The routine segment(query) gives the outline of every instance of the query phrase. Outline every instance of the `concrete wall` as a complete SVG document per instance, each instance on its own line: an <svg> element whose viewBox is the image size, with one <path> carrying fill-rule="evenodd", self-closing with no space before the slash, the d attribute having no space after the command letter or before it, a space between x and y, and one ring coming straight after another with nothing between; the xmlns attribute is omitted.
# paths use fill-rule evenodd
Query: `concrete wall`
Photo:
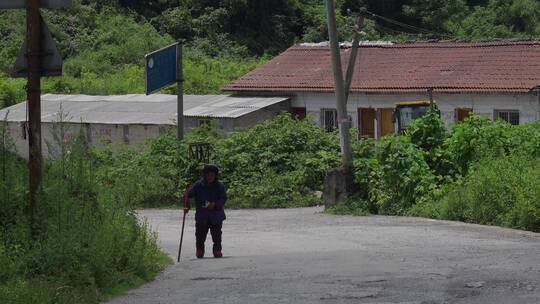
<svg viewBox="0 0 540 304"><path fill-rule="evenodd" d="M44 157L53 156L59 153L59 140L70 141L82 132L93 146L98 147L102 147L107 144L127 144L135 146L143 144L148 138L155 137L173 126L145 125L120 125L98 124L84 124L65 123L62 131L59 124L42 123L42 146ZM8 122L8 128L18 154L24 158L28 158L28 142L24 130L24 124L16 122Z"/></svg>
<svg viewBox="0 0 540 304"><path fill-rule="evenodd" d="M487 116L493 120L494 110L518 110L520 113L520 122L521 124L540 119L540 103L537 94L531 93L529 94L434 94L434 98L438 105L443 119L448 126L456 121L455 109L460 108L472 108L473 112ZM396 103L406 101L425 100L429 99L427 94L400 94L386 95L364 94L351 94L348 105L348 113L353 122L353 126L357 128L359 119L358 114L358 108L394 108ZM307 111L308 115L312 115L317 123L321 124L321 110L326 108L335 109L335 98L333 93L310 93L298 92L292 99L291 107L305 107ZM376 123L376 134L378 128Z"/></svg>

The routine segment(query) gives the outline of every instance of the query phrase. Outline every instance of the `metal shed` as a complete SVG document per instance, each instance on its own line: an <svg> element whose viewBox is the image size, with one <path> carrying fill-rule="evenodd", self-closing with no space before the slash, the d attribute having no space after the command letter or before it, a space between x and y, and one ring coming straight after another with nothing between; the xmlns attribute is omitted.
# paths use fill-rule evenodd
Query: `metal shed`
<svg viewBox="0 0 540 304"><path fill-rule="evenodd" d="M154 137L176 126L177 117L176 112L177 97L173 95L158 94L149 96L141 94L110 96L68 95L47 94L42 96L42 121L44 152L47 153L53 138L52 134L55 123L61 121L65 122L68 130L65 137L71 137L83 128L89 142L96 146L111 143L140 144L149 138ZM290 98L286 97L253 97L218 95L185 95L184 100L184 125L187 130L212 120L217 127L227 132L249 127L259 122L273 118L282 111L288 111ZM28 151L26 136L26 102L0 110L0 121L7 117L9 131L16 144L20 156L27 157Z"/></svg>

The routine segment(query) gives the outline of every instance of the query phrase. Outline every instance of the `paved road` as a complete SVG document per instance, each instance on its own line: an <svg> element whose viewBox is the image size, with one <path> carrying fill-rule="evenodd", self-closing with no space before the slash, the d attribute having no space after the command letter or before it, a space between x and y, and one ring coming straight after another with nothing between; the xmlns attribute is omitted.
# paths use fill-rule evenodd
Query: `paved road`
<svg viewBox="0 0 540 304"><path fill-rule="evenodd" d="M186 232L184 258L180 264L172 265L155 281L130 292L127 296L114 299L111 303L147 304L161 303L380 303L434 304L439 303L503 303L540 304L540 234L498 228L413 218L333 216L322 214L319 208L283 210L249 210L229 211L224 227L224 259L194 259L194 239L193 218L189 218L189 227ZM162 248L172 256L176 256L179 226L179 211L161 210L149 210L140 212L158 232Z"/></svg>

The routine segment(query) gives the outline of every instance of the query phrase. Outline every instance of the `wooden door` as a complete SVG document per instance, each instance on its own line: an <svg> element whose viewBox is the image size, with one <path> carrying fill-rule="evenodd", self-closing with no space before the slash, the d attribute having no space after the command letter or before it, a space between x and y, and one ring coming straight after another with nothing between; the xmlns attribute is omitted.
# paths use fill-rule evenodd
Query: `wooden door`
<svg viewBox="0 0 540 304"><path fill-rule="evenodd" d="M394 109L390 108L385 108L383 109L379 109L380 113L380 121L379 125L380 129L379 136L381 137L387 135L393 134L395 133L394 129L393 116Z"/></svg>
<svg viewBox="0 0 540 304"><path fill-rule="evenodd" d="M456 122L462 122L467 118L469 117L471 112L472 112L472 109L463 108L460 108L456 109Z"/></svg>
<svg viewBox="0 0 540 304"><path fill-rule="evenodd" d="M358 109L359 125L358 127L360 132L360 136L366 138L375 138L375 123L376 113L374 109L370 108L360 108L362 109Z"/></svg>

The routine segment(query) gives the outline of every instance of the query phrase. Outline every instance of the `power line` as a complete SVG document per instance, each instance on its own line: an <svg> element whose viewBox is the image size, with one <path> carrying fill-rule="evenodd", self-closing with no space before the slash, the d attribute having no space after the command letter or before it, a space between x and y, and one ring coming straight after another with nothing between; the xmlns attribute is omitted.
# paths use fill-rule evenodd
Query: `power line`
<svg viewBox="0 0 540 304"><path fill-rule="evenodd" d="M393 30L400 33L410 35L418 35L420 34L429 35L447 38L456 38L448 34L439 33L415 26L411 25L389 18L379 15L369 11L366 11L367 14L374 18L406 29L418 32L418 34L410 33L402 31L397 30ZM382 26L378 23L377 25L388 30L391 30L390 28Z"/></svg>

